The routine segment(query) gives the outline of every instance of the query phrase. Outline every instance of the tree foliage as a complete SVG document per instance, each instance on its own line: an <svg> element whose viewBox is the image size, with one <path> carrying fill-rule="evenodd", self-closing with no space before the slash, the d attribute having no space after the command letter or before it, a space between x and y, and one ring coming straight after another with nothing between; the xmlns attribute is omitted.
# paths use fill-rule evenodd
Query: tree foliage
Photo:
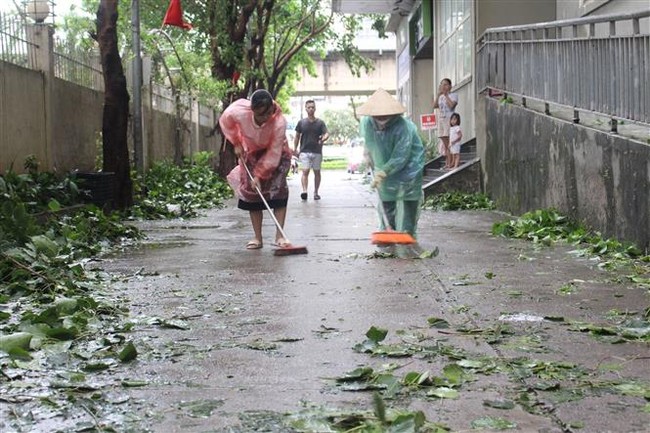
<svg viewBox="0 0 650 433"><path fill-rule="evenodd" d="M361 15L335 15L322 0L219 0L183 1L184 15L193 26L192 30L187 31L171 26L161 27L167 0L139 0L143 51L154 59L154 80L163 84L174 78L176 87L186 90L192 88L197 95L207 94L226 103L238 97L245 96L257 88L266 88L281 101L287 99L302 67L315 74L311 53L318 53L324 57L328 50L342 52L355 76L372 69L372 64L359 54L354 44L354 37L361 28ZM64 16L64 25L68 45L90 49L95 31L94 15L100 0L83 0L81 14ZM131 1L119 1L118 6L118 44L122 57L127 61L132 58L131 13ZM380 36L384 35L385 19L381 16L373 14L373 28L377 30ZM169 69L182 72L170 78L162 66L162 56Z"/></svg>
<svg viewBox="0 0 650 433"><path fill-rule="evenodd" d="M361 16L334 15L327 3L317 0L204 0L183 2L185 19L192 23L193 29L188 31L172 27L161 28L165 7L161 7L161 0L140 0L141 31L143 51L150 54L154 60L153 77L155 81L173 85L175 89L189 91L195 96L209 95L212 101L220 101L221 110L238 98L245 97L255 90L266 87L284 108L303 67L315 76L313 52L325 56L328 51L340 51L354 74L360 76L363 71L369 71L374 67L369 60L360 55L354 44L354 39L361 26ZM131 41L130 2L120 1L118 7L118 43L123 58L129 60L132 56ZM93 26L80 19L68 21L73 25L71 37L76 38L75 45L84 46L84 35L93 33ZM221 175L225 174L235 163L229 147L224 147L226 154L221 154ZM95 10L100 0L84 0L83 7L86 11ZM373 27L381 34L383 30L383 18L375 15Z"/></svg>
<svg viewBox="0 0 650 433"><path fill-rule="evenodd" d="M358 136L359 134L359 123L354 117L352 110L348 109L342 110L327 110L323 112L322 117L326 124L331 137L330 142L336 144L342 144Z"/></svg>

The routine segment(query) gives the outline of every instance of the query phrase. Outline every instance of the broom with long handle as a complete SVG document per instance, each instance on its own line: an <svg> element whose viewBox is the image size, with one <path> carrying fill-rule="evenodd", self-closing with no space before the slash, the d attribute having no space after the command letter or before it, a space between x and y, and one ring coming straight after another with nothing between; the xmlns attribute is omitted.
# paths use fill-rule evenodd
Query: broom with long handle
<svg viewBox="0 0 650 433"><path fill-rule="evenodd" d="M398 244L407 245L416 243L416 241L409 233L396 231L391 227L378 189L377 188L378 207L384 226L387 229L383 231L372 232L371 244L390 245ZM371 174L374 178L374 170L371 170Z"/></svg>
<svg viewBox="0 0 650 433"><path fill-rule="evenodd" d="M252 174L243 159L240 158L241 162L245 169L251 182L255 188L259 196L263 202L266 208L269 212L277 228L282 235L287 245L278 248L274 250L274 255L279 256L299 254L307 254L309 250L304 246L293 246L290 241L279 222L275 216L273 211L264 197L261 191L257 185Z"/></svg>

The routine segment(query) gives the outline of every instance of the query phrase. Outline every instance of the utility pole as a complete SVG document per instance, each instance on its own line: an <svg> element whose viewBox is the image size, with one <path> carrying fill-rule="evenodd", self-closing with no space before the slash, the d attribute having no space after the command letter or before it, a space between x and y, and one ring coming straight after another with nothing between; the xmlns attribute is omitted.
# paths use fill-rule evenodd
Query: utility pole
<svg viewBox="0 0 650 433"><path fill-rule="evenodd" d="M140 19L139 0L132 0L132 42L134 50L133 69L133 127L134 161L137 173L142 176L144 172L143 147L142 114L142 83L143 79L141 49L140 24Z"/></svg>

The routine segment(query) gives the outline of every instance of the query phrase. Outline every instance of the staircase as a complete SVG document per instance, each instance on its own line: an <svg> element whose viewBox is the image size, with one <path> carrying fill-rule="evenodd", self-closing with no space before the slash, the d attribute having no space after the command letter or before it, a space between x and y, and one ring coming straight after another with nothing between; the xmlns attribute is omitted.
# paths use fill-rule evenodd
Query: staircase
<svg viewBox="0 0 650 433"><path fill-rule="evenodd" d="M445 163L445 158L440 156L426 163L424 168L423 189L425 197L435 194L452 191L458 191L470 194L481 192L480 158L477 157L476 148L476 140L473 138L461 144L461 158L459 167L450 171L446 171L442 169Z"/></svg>

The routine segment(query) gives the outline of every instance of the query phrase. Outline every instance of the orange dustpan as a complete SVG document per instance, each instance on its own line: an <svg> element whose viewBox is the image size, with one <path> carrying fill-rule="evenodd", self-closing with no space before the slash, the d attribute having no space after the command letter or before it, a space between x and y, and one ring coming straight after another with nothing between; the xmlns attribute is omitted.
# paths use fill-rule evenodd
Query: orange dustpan
<svg viewBox="0 0 650 433"><path fill-rule="evenodd" d="M416 240L409 233L396 231L392 229L388 221L388 218L385 212L381 198L378 192L378 206L384 225L386 229L383 231L372 232L371 243L379 245L412 244L416 243Z"/></svg>
<svg viewBox="0 0 650 433"><path fill-rule="evenodd" d="M387 245L400 244L407 245L416 243L416 240L408 233L404 232L400 232L392 230L387 230L383 231L378 231L372 233L371 243L378 245Z"/></svg>

